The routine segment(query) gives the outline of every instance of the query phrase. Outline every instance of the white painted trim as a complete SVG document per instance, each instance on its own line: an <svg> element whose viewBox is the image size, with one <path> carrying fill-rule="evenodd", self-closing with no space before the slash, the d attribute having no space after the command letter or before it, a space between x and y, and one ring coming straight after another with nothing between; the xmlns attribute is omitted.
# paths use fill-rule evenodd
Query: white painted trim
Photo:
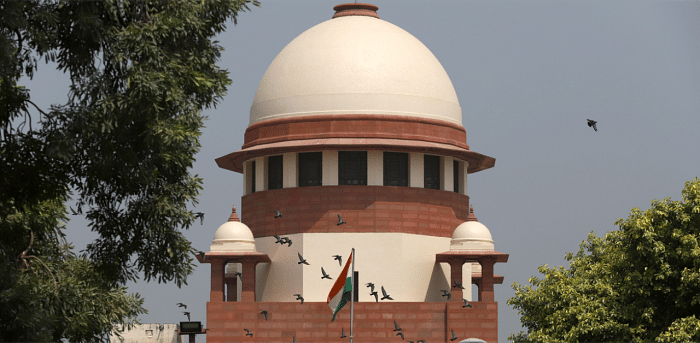
<svg viewBox="0 0 700 343"><path fill-rule="evenodd" d="M367 184L371 186L383 186L383 157L384 151L379 151L373 150L367 152L367 165L368 177Z"/></svg>
<svg viewBox="0 0 700 343"><path fill-rule="evenodd" d="M322 186L333 185L338 185L338 151L322 151Z"/></svg>

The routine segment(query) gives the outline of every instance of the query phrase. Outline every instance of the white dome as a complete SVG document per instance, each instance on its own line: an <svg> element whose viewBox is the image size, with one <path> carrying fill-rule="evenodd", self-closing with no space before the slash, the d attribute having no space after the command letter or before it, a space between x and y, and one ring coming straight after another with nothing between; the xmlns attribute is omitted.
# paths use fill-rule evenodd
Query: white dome
<svg viewBox="0 0 700 343"><path fill-rule="evenodd" d="M468 221L461 224L454 230L451 242L450 250L471 250L494 251L494 245L492 237L487 227L477 221Z"/></svg>
<svg viewBox="0 0 700 343"><path fill-rule="evenodd" d="M461 109L456 93L449 77L440 63L427 47L406 31L388 22L368 16L346 16L329 20L314 26L297 37L282 50L268 68L259 85L250 112L250 125L272 119L311 115L346 114L379 114L408 116L449 121L461 125L462 121Z"/></svg>
<svg viewBox="0 0 700 343"><path fill-rule="evenodd" d="M215 233L213 241L209 251L242 252L255 252L255 241L252 231L244 224L239 221L235 213L235 206L234 210L229 221L220 226Z"/></svg>

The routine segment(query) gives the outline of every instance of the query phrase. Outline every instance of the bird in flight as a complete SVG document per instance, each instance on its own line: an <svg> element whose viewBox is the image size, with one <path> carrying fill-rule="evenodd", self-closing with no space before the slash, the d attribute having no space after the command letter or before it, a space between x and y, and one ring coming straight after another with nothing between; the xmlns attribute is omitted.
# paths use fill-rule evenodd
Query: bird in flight
<svg viewBox="0 0 700 343"><path fill-rule="evenodd" d="M454 330L451 330L452 338L449 340L454 341L459 338L455 335L455 334Z"/></svg>
<svg viewBox="0 0 700 343"><path fill-rule="evenodd" d="M337 224L338 226L348 223L346 222L342 219L342 218L340 214L337 214L337 215L339 222Z"/></svg>
<svg viewBox="0 0 700 343"><path fill-rule="evenodd" d="M339 338L343 338L347 337L344 331L344 328L341 328L342 332L341 337Z"/></svg>
<svg viewBox="0 0 700 343"><path fill-rule="evenodd" d="M206 215L202 212L197 212L193 215L195 215L195 217L200 219L200 225L203 225L204 215Z"/></svg>
<svg viewBox="0 0 700 343"><path fill-rule="evenodd" d="M338 260L339 261L339 265L342 266L342 256L338 255L333 255L334 259L334 260Z"/></svg>
<svg viewBox="0 0 700 343"><path fill-rule="evenodd" d="M387 294L383 286L381 288L383 295L384 296L380 299L383 300L387 299L390 300L394 300L390 297L391 296Z"/></svg>
<svg viewBox="0 0 700 343"><path fill-rule="evenodd" d="M456 285L452 287L454 288L458 288L465 289L462 284L458 282L454 277L453 280L455 284Z"/></svg>
<svg viewBox="0 0 700 343"><path fill-rule="evenodd" d="M297 343L295 336L293 336L293 343Z"/></svg>
<svg viewBox="0 0 700 343"><path fill-rule="evenodd" d="M395 335L397 336L401 336L402 340L405 340L404 335L404 333L403 332L399 332Z"/></svg>
<svg viewBox="0 0 700 343"><path fill-rule="evenodd" d="M302 264L302 263L306 265L309 265L309 263L304 259L300 253L298 253L298 257L300 261L299 260L298 264Z"/></svg>
<svg viewBox="0 0 700 343"><path fill-rule="evenodd" d="M442 296L447 298L448 302L451 298L451 292L448 290L441 290L441 292L443 292Z"/></svg>
<svg viewBox="0 0 700 343"><path fill-rule="evenodd" d="M392 331L402 331L402 327L401 329L395 320L394 319L394 323L395 329Z"/></svg>
<svg viewBox="0 0 700 343"><path fill-rule="evenodd" d="M322 273L323 275L321 279L331 279L333 278L329 276L322 267L321 270L322 268Z"/></svg>
<svg viewBox="0 0 700 343"><path fill-rule="evenodd" d="M378 292L374 291L370 293L371 297L373 295L375 297L375 301L378 302Z"/></svg>
<svg viewBox="0 0 700 343"><path fill-rule="evenodd" d="M299 294L295 294L292 296L296 296L296 300L301 300L301 304L303 304L304 300L304 298Z"/></svg>
<svg viewBox="0 0 700 343"><path fill-rule="evenodd" d="M288 244L288 246L289 248L292 244L292 240L287 237L282 237L281 239L281 243L280 243L281 245Z"/></svg>
<svg viewBox="0 0 700 343"><path fill-rule="evenodd" d="M279 218L283 217L283 214L279 212L281 211L276 210L272 210L276 213L275 214L274 218Z"/></svg>
<svg viewBox="0 0 700 343"><path fill-rule="evenodd" d="M246 332L246 336L248 336L253 337L253 333L248 329L244 329L247 333Z"/></svg>
<svg viewBox="0 0 700 343"><path fill-rule="evenodd" d="M178 307L185 307L183 308L187 309L187 305L180 302L176 304Z"/></svg>
<svg viewBox="0 0 700 343"><path fill-rule="evenodd" d="M371 288L371 292L374 292L374 287L376 286L372 283L367 283L366 286L370 288Z"/></svg>
<svg viewBox="0 0 700 343"><path fill-rule="evenodd" d="M201 251L197 251L197 255L196 253L197 256L202 256L202 260L204 261L206 257L205 252Z"/></svg>
<svg viewBox="0 0 700 343"><path fill-rule="evenodd" d="M472 304L471 304L465 299L463 299L463 300L465 304L466 305L461 306L464 308L468 307L471 308L473 307Z"/></svg>
<svg viewBox="0 0 700 343"><path fill-rule="evenodd" d="M184 312L183 310L183 314L187 316L188 320L189 322L190 320L190 312Z"/></svg>
<svg viewBox="0 0 700 343"><path fill-rule="evenodd" d="M587 119L587 123L589 127L593 127L596 132L597 130L596 123L598 122L590 119Z"/></svg>
<svg viewBox="0 0 700 343"><path fill-rule="evenodd" d="M282 238L281 240L280 236L273 235L273 237L277 238L276 239L275 243L274 241L275 244L280 243L282 245L284 244Z"/></svg>
<svg viewBox="0 0 700 343"><path fill-rule="evenodd" d="M266 310L264 310L260 313L264 315L266 322L268 319L268 311Z"/></svg>
<svg viewBox="0 0 700 343"><path fill-rule="evenodd" d="M242 273L240 272L236 272L235 271L234 276L238 276L239 280L242 282Z"/></svg>

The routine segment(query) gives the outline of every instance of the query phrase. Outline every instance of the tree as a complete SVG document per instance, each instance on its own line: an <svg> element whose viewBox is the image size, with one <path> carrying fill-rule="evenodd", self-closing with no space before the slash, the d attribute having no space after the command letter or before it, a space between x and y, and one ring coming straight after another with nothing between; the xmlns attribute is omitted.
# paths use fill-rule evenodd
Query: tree
<svg viewBox="0 0 700 343"><path fill-rule="evenodd" d="M190 228L195 219L192 209L203 181L191 172L203 122L202 110L218 104L230 82L228 72L216 66L223 50L213 38L251 4L258 6L258 0L109 0L103 1L27 0L0 2L0 178L0 309L0 341L53 341L64 338L76 341L102 340L115 324L129 324L143 309L138 295L127 295L122 285L143 275L146 281L173 282L181 286L193 269L192 247L179 230ZM71 82L67 102L42 109L31 100L31 91L19 84L23 76L32 78L42 60L55 62L58 68L69 75ZM72 198L77 204L72 213L85 215L91 229L100 236L78 257L63 235L67 202Z"/></svg>
<svg viewBox="0 0 700 343"><path fill-rule="evenodd" d="M683 201L673 201L668 198L662 201L654 200L649 210L633 209L628 219L616 221L620 229L599 237L591 233L576 255L570 253L565 256L570 263L569 268L550 268L545 265L538 268L544 278L530 277L528 286L512 285L517 294L507 302L520 311L522 324L528 330L508 337L516 342L700 342L700 179L687 182L682 192Z"/></svg>

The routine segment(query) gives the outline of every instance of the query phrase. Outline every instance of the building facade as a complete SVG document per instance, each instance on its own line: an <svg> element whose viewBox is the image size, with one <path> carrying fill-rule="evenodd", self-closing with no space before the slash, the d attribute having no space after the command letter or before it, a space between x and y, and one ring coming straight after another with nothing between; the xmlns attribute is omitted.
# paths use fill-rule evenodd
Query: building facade
<svg viewBox="0 0 700 343"><path fill-rule="evenodd" d="M350 341L350 304L346 305L334 322L326 299L350 252L355 248L354 342L394 342L404 340L440 342L457 339L478 338L490 342L497 342L498 318L493 285L504 280L494 273L494 264L508 260L508 255L495 251L490 231L476 220L467 194L468 174L493 167L495 159L469 150L458 98L447 73L432 53L411 34L379 18L376 6L367 4L344 4L336 6L333 18L307 30L287 45L270 65L259 86L250 113L250 123L241 149L215 160L220 167L243 174L245 184L240 219L235 209L228 221L216 231L210 251L198 256L199 262L211 264L212 285L207 310L207 342L337 342ZM471 294L471 283L478 285L478 294Z"/></svg>

